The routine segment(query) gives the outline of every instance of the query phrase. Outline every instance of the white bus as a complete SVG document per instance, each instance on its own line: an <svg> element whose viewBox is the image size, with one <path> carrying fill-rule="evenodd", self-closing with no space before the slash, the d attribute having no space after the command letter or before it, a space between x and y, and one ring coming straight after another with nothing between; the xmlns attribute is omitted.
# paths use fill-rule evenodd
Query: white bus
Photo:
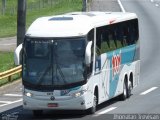
<svg viewBox="0 0 160 120"><path fill-rule="evenodd" d="M20 45L15 52L15 63L18 65L22 61L22 82L24 87L23 92L23 105L24 109L32 110L34 115L42 114L43 110L49 109L50 110L86 110L93 114L96 112L96 106L114 97L118 96L123 100L130 97L131 93L131 90L137 86L139 82L140 68L140 48L138 24L138 19L135 13L109 12L76 12L56 16L42 17L35 20L26 33L23 45ZM20 59L19 54L22 47L22 60Z"/></svg>

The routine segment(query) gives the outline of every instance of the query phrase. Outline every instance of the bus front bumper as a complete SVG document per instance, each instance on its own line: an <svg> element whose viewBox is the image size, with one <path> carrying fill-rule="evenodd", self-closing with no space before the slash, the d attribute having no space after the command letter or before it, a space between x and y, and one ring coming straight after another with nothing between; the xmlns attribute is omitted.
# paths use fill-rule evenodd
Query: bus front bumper
<svg viewBox="0 0 160 120"><path fill-rule="evenodd" d="M54 99L56 100L45 100L35 99L31 97L25 96L23 96L23 107L24 109L35 110L43 110L47 109L56 110L84 110L89 108L90 106L90 104L85 102L84 97L84 95L79 97L66 100L59 100L61 101Z"/></svg>

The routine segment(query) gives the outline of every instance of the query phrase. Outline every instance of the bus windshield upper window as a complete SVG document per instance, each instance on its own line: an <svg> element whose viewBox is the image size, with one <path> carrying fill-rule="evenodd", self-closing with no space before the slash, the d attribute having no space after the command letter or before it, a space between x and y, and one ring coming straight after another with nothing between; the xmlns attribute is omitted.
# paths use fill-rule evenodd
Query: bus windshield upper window
<svg viewBox="0 0 160 120"><path fill-rule="evenodd" d="M43 40L36 38L38 39L34 39L26 40L26 41L24 45L25 51L23 65L24 63L23 77L25 82L35 85L41 85L41 86L45 85L54 86L59 85L57 86L71 84L83 81L85 80L84 75L85 68L83 67L85 56L85 46L86 48L85 38L81 38L61 39Z"/></svg>

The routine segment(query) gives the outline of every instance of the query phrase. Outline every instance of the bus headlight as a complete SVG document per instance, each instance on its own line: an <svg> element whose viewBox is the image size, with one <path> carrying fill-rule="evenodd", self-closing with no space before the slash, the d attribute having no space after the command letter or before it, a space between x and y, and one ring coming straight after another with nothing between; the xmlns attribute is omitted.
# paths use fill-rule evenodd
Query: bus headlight
<svg viewBox="0 0 160 120"><path fill-rule="evenodd" d="M78 93L75 93L74 92L73 97L78 97L82 95L82 93L80 92L76 92Z"/></svg>
<svg viewBox="0 0 160 120"><path fill-rule="evenodd" d="M79 91L72 94L73 97L79 97L83 95L86 91L87 90L81 90L83 91Z"/></svg>
<svg viewBox="0 0 160 120"><path fill-rule="evenodd" d="M27 92L26 95L26 96L31 97L32 97L32 93Z"/></svg>
<svg viewBox="0 0 160 120"><path fill-rule="evenodd" d="M24 95L28 97L32 97L34 95L32 93L24 91Z"/></svg>

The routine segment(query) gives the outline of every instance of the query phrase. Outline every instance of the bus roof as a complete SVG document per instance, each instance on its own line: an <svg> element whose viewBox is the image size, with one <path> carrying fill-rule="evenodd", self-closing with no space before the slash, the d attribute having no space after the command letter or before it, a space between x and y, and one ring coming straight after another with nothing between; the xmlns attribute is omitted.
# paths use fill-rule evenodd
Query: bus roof
<svg viewBox="0 0 160 120"><path fill-rule="evenodd" d="M73 37L82 36L86 35L89 31L95 27L97 27L112 24L120 22L137 18L136 14L132 13L114 12L71 12L73 13L68 13L66 14L53 16L43 17L39 18L32 23L27 32L26 35L32 37Z"/></svg>

